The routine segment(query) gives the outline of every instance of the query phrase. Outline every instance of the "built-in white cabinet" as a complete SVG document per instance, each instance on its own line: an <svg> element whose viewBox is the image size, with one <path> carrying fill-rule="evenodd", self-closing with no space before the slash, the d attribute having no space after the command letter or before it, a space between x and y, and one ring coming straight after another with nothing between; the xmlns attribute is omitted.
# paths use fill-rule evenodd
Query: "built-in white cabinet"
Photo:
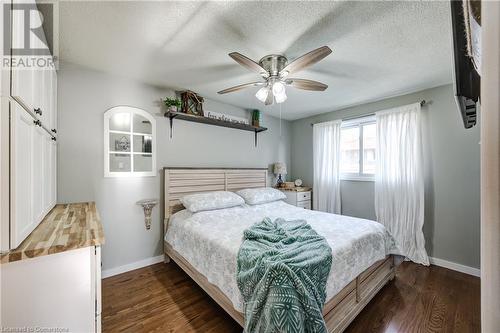
<svg viewBox="0 0 500 333"><path fill-rule="evenodd" d="M56 203L57 126L57 73L54 67L20 66L13 66L8 74L2 73L2 82L9 81L10 90L3 89L1 94L7 94L10 116L10 212L9 227L10 233L9 248L14 249L27 237L53 207ZM31 49L47 49L45 36L26 32L24 10L12 10L11 15L12 21L11 44L14 49L26 47L25 39L28 35ZM41 26L41 15L36 9L35 0L14 0L13 3L21 3L25 6L32 6L34 10L30 10L30 26ZM46 61L51 56L44 55Z"/></svg>
<svg viewBox="0 0 500 333"><path fill-rule="evenodd" d="M11 96L26 109L33 112L36 107L36 86L35 82L36 78L34 70L17 67L12 67L11 72ZM11 44L13 48L21 48L25 46L24 25L24 21L25 19L22 11L13 11L11 16L12 24L12 29Z"/></svg>
<svg viewBox="0 0 500 333"><path fill-rule="evenodd" d="M43 187L44 183L44 164L46 156L44 150L44 144L46 132L37 124L33 129L33 144L29 147L16 147L21 150L30 149L33 157L31 169L32 175L32 183L31 185L33 194L31 202L33 211L33 218L36 225L43 219L44 207ZM12 145L18 145L18 142L13 142Z"/></svg>
<svg viewBox="0 0 500 333"><path fill-rule="evenodd" d="M35 221L34 216L32 201L34 195L33 186L33 177L34 159L33 152L34 134L36 129L35 120L31 115L15 102L10 102L11 118L11 141L16 143L11 145L10 156L11 183L10 200L10 248L15 248L26 238L37 225Z"/></svg>
<svg viewBox="0 0 500 333"><path fill-rule="evenodd" d="M50 116L50 125L48 128L53 135L57 135L57 73L55 70L51 70L50 72L49 70L50 76L50 111L51 109Z"/></svg>
<svg viewBox="0 0 500 333"><path fill-rule="evenodd" d="M45 216L56 203L56 168L57 170L56 161L56 143L55 138L49 135L44 135L44 141L43 148L44 154L42 162L43 162L43 176L42 180L43 196L43 215Z"/></svg>
<svg viewBox="0 0 500 333"><path fill-rule="evenodd" d="M12 69L12 85L11 94L12 98L22 106L38 120L40 121L43 128L55 135L57 131L57 103L56 99L57 95L57 75L55 69L50 69L16 70Z"/></svg>
<svg viewBox="0 0 500 333"><path fill-rule="evenodd" d="M47 90L51 90L52 73L55 69L43 68L31 65L25 66L13 66L11 72L12 81L11 96L28 111L35 114L44 125L49 126L50 122L52 109L50 105L50 95L47 94ZM12 24L12 36L11 41L13 49L22 49L27 46L25 38L28 36L29 40L30 49L37 52L41 49L47 49L45 37L43 34L26 33L25 11L21 10L14 10L11 12ZM30 10L29 25L39 27L42 21L40 14L37 10ZM13 4L20 3L23 7L30 6L36 9L36 4L34 0L14 0ZM33 58L28 57L24 60L27 62L33 61ZM37 56L33 52L32 56Z"/></svg>
<svg viewBox="0 0 500 333"><path fill-rule="evenodd" d="M50 156L48 159L50 162L50 167L46 177L44 178L48 180L48 186L46 187L50 188L48 196L49 198L48 202L46 206L46 211L48 212L56 205L57 201L57 143L55 137L51 137L48 143L50 146Z"/></svg>
<svg viewBox="0 0 500 333"><path fill-rule="evenodd" d="M54 134L56 130L57 117L55 111L57 108L56 104L57 78L55 67L39 67L31 65L29 66L16 66L11 68L11 97L41 122L43 127ZM12 48L21 48L25 45L26 31L24 11L18 10L12 11ZM32 48L38 48L37 53L44 49L49 52L44 34L38 34L28 33L30 40L30 44ZM41 25L41 20L40 13L36 10L30 10L30 26L37 26ZM30 5L36 9L36 5L35 0L16 0L12 3L22 3L23 6ZM44 64L49 56L43 56ZM24 61L32 61L32 58L28 58Z"/></svg>
<svg viewBox="0 0 500 333"><path fill-rule="evenodd" d="M11 233L11 248L16 248L42 220L47 213L53 208L56 202L56 170L57 148L55 138L40 126L40 121L35 118L16 102L12 100L11 105L11 213L10 227Z"/></svg>

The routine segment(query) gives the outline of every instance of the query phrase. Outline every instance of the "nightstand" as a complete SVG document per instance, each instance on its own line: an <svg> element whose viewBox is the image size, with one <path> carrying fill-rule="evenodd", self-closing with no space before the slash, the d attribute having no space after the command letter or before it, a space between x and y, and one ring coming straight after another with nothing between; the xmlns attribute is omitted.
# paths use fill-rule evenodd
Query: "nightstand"
<svg viewBox="0 0 500 333"><path fill-rule="evenodd" d="M292 205L306 209L311 209L311 195L312 189L304 187L297 187L295 188L289 188L291 189L281 188L279 189L285 194L287 198L285 200L287 203Z"/></svg>

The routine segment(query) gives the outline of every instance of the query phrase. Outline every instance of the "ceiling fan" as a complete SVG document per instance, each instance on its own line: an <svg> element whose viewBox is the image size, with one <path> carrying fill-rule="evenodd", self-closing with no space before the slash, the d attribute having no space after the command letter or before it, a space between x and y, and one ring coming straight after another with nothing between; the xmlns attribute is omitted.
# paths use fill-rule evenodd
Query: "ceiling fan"
<svg viewBox="0 0 500 333"><path fill-rule="evenodd" d="M323 46L301 56L290 63L286 57L282 55L269 55L265 56L257 63L245 56L237 52L230 53L229 56L241 65L246 68L261 75L264 81L254 82L239 85L219 91L218 94L224 94L236 91L250 87L258 86L262 87L257 92L255 96L266 105L274 104L272 102L280 103L284 102L287 98L285 86L289 86L300 89L315 91L324 91L328 86L320 82L306 79L290 78L288 76L314 64L329 55L333 51L327 46Z"/></svg>

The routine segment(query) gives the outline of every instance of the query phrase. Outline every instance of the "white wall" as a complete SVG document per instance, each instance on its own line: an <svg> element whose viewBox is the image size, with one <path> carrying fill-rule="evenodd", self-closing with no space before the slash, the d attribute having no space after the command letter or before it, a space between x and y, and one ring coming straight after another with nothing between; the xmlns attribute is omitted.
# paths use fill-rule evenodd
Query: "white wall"
<svg viewBox="0 0 500 333"><path fill-rule="evenodd" d="M134 202L148 198L160 198L160 176L141 178L103 178L103 113L112 106L127 105L142 108L155 116L157 129L157 169L168 166L215 167L266 167L277 161L284 161L290 164L289 122L283 120L281 138L278 119L264 116L264 124L269 130L259 134L258 148L254 147L254 136L251 132L174 120L173 139L169 138L168 120L160 112L160 98L174 95L172 90L158 88L125 78L113 76L71 64L62 64L58 76L58 104L59 108L58 131L59 156L58 161L58 203L95 201L100 212L106 240L102 253L103 269L110 269L162 254L162 225L159 206L154 209L151 231L145 229L142 210ZM206 110L244 116L246 112L239 108L207 100L204 106Z"/></svg>
<svg viewBox="0 0 500 333"><path fill-rule="evenodd" d="M425 217L424 231L426 238L426 247L430 256L472 267L478 268L480 263L480 166L479 125L469 130L465 129L455 103L452 85L446 85L411 94L387 99L294 121L291 125L292 151L292 178L302 178L306 184L311 184L313 179L312 166L312 123L360 115L420 101L424 99L429 103L422 108L424 121L424 151L427 177L426 182ZM374 208L374 182L342 181L341 187L342 197L342 214L371 219L376 219Z"/></svg>

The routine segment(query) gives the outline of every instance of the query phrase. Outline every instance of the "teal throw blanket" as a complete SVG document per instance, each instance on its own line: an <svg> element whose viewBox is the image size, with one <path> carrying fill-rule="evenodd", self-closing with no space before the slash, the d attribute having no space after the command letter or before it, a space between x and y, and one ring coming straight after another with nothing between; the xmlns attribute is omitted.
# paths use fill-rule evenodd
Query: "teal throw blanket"
<svg viewBox="0 0 500 333"><path fill-rule="evenodd" d="M324 238L316 233L304 220L286 221L280 218L273 221L266 217L262 222L255 224L244 232L244 240L239 251L237 261L237 283L244 300L245 333L304 332L318 333L327 332L322 313L326 295L326 284L332 261L331 249Z"/></svg>

